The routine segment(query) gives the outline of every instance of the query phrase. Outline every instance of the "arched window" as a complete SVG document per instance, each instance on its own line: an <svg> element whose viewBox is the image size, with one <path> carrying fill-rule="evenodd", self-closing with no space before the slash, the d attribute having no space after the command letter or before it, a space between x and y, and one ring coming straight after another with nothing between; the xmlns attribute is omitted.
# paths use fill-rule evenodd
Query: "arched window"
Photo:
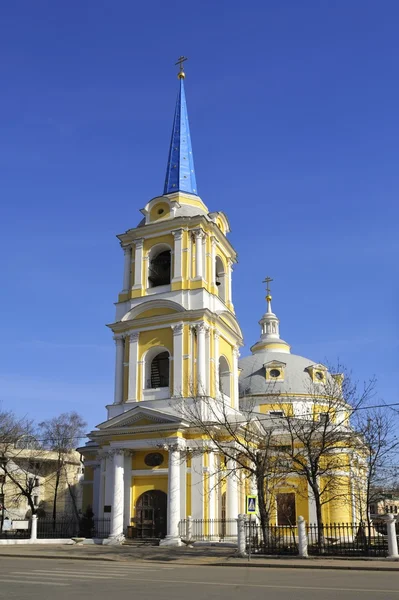
<svg viewBox="0 0 399 600"><path fill-rule="evenodd" d="M231 397L231 384L230 371L228 363L225 357L221 356L219 359L219 390L224 396Z"/></svg>
<svg viewBox="0 0 399 600"><path fill-rule="evenodd" d="M152 288L170 284L171 280L171 253L170 249L161 249L152 255L150 254L148 278L148 287Z"/></svg>
<svg viewBox="0 0 399 600"><path fill-rule="evenodd" d="M226 302L226 274L224 268L223 262L219 256L217 256L215 262L215 278L218 296L224 302Z"/></svg>
<svg viewBox="0 0 399 600"><path fill-rule="evenodd" d="M169 352L158 348L158 351L149 351L146 358L145 365L146 378L145 382L145 386L147 389L162 388L169 387L169 381L170 377L169 374L170 370L169 361Z"/></svg>

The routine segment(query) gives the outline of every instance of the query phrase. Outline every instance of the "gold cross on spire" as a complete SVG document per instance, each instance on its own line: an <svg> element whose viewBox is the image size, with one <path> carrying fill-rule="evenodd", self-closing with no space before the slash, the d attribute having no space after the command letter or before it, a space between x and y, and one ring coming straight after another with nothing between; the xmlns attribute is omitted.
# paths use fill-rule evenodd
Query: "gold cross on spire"
<svg viewBox="0 0 399 600"><path fill-rule="evenodd" d="M273 279L268 276L263 281L263 283L266 283L266 287L267 297L270 297L271 299L271 292L270 288L269 283L273 281Z"/></svg>
<svg viewBox="0 0 399 600"><path fill-rule="evenodd" d="M178 78L180 79L184 79L185 77L185 75L183 67L183 63L187 60L189 60L186 58L188 57L180 56L175 64L175 65L179 65L180 70L178 74Z"/></svg>

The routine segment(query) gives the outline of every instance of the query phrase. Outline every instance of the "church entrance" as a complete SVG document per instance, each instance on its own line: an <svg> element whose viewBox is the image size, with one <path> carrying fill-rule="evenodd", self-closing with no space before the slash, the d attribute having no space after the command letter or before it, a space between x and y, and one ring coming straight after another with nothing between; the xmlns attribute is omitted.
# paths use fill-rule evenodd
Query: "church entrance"
<svg viewBox="0 0 399 600"><path fill-rule="evenodd" d="M137 500L136 504L135 529L138 538L165 538L167 531L167 494L159 490L152 490L143 493Z"/></svg>

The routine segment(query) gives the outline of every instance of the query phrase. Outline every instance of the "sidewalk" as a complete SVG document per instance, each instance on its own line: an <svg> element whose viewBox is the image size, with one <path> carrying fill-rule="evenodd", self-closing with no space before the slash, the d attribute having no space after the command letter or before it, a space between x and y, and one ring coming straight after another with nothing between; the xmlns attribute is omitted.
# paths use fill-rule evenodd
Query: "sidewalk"
<svg viewBox="0 0 399 600"><path fill-rule="evenodd" d="M68 545L50 546L19 545L0 547L0 558L5 557L67 559L91 561L95 560L112 561L146 561L191 566L214 566L268 568L292 568L315 569L352 570L383 571L399 571L399 560L362 558L350 559L316 558L301 559L297 557L252 557L250 561L246 558L237 558L234 549L212 547L190 548L133 547L125 546L104 546L100 545L86 546L77 545L73 546Z"/></svg>

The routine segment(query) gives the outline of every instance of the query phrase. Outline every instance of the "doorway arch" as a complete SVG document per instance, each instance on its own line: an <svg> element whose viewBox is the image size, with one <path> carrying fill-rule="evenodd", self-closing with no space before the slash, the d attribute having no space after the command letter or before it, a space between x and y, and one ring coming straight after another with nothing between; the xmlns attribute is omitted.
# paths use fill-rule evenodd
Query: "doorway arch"
<svg viewBox="0 0 399 600"><path fill-rule="evenodd" d="M135 524L138 538L165 538L167 531L167 494L160 490L149 490L140 495L136 502L136 509Z"/></svg>

